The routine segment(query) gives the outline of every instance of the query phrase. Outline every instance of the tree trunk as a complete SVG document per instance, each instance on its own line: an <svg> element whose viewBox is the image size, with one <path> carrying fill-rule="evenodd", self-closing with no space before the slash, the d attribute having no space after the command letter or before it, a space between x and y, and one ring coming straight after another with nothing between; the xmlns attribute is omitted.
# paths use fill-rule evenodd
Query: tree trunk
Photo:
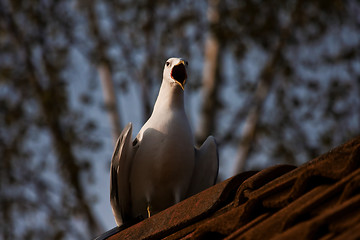
<svg viewBox="0 0 360 240"><path fill-rule="evenodd" d="M104 100L106 108L109 118L112 131L111 130L113 137L113 143L115 144L117 139L121 132L121 126L122 126L120 118L118 109L116 96L115 91L115 89L108 64L104 63L100 63L98 66L98 69L100 80L102 84L103 93L104 97Z"/></svg>
<svg viewBox="0 0 360 240"><path fill-rule="evenodd" d="M96 59L92 59L97 65L97 69L99 73L100 80L102 85L105 105L108 115L110 122L113 139L113 144L115 145L117 139L121 132L121 128L122 126L118 109L116 96L115 89L111 73L110 63L106 55L107 43L103 36L101 32L101 28L98 23L99 21L95 9L95 3L90 4L84 0L80 2L88 15L89 19L89 26L94 38L98 40L95 47L95 53Z"/></svg>
<svg viewBox="0 0 360 240"><path fill-rule="evenodd" d="M219 58L219 41L214 31L219 21L218 7L219 1L217 0L209 0L208 5L207 16L210 27L209 32L205 41L205 52L202 83L203 83L202 90L203 88L203 100L200 118L200 122L196 136L196 141L197 145L201 145L206 139L208 135L215 131L215 120L218 102L218 92L220 80L218 77L218 73L219 67L218 68Z"/></svg>

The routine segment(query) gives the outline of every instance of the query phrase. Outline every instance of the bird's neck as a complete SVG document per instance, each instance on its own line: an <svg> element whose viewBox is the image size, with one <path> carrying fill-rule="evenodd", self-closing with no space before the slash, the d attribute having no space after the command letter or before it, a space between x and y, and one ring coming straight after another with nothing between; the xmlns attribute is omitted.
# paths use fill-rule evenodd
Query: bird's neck
<svg viewBox="0 0 360 240"><path fill-rule="evenodd" d="M168 109L177 110L184 110L184 93L182 89L175 83L173 83L173 84L163 80L160 89L159 94L155 103L154 108L154 113L157 112L167 111Z"/></svg>

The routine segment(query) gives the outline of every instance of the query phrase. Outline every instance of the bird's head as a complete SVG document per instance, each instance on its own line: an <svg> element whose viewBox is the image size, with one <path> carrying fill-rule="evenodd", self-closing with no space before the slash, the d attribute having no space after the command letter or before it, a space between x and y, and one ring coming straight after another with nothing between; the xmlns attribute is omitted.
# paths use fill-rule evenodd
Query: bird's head
<svg viewBox="0 0 360 240"><path fill-rule="evenodd" d="M179 58L169 58L166 62L164 68L163 75L163 79L169 81L170 83L174 83L174 85L179 85L184 91L184 86L186 82L187 78L187 72L186 70L188 63L186 60Z"/></svg>

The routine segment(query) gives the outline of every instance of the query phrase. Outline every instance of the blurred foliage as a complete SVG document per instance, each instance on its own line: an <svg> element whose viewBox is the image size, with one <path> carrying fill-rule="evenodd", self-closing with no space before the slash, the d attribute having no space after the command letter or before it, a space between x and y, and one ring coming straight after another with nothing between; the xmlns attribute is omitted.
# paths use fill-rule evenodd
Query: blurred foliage
<svg viewBox="0 0 360 240"><path fill-rule="evenodd" d="M70 82L78 80L67 78L73 51L80 51L94 69L97 64L104 62L110 67L118 93L127 92L129 84L136 82L143 105L143 122L149 116L160 79L163 63L170 56L182 56L189 59L191 78L188 82L189 95L196 94L201 91L199 62L203 62L204 42L207 32L214 32L221 46L220 63L221 90L231 91L220 96L215 128L211 132L219 140L222 149L229 148L236 149L244 120L252 104L254 92L266 66L271 66L267 71L269 84L246 167L263 167L271 164L284 162L299 163L306 161L360 133L360 22L359 18L360 4L357 0L283 1L227 0L218 2L219 24L209 25L206 16L207 1L130 1L126 0L110 1L53 1L38 1L0 0L0 239L79 239L92 237L104 230L91 208L92 202L85 179L96 170L92 168L95 160L82 152L101 151L101 141L92 134L98 127L86 110L87 106L93 104L94 88L84 95L76 96L85 111L75 109L70 100ZM75 68L83 69L80 62ZM267 159L265 166L261 159ZM225 162L230 159L220 159Z"/></svg>

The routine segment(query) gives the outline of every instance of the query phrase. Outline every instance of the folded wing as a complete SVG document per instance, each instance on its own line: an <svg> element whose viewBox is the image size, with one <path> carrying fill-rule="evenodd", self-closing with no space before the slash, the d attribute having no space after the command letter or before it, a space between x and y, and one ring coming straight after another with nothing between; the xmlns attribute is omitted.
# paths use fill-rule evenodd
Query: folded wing
<svg viewBox="0 0 360 240"><path fill-rule="evenodd" d="M192 179L190 183L189 190L187 196L188 197L198 193L215 184L217 179L219 164L219 160L216 141L214 137L209 136L199 149L195 148L195 167L193 173Z"/></svg>
<svg viewBox="0 0 360 240"><path fill-rule="evenodd" d="M110 172L110 201L117 225L121 225L125 221L128 219L131 219L131 200L129 180L130 169L133 156L133 150L131 138L132 138L132 124L128 123L126 127L124 128L117 141L112 158Z"/></svg>

